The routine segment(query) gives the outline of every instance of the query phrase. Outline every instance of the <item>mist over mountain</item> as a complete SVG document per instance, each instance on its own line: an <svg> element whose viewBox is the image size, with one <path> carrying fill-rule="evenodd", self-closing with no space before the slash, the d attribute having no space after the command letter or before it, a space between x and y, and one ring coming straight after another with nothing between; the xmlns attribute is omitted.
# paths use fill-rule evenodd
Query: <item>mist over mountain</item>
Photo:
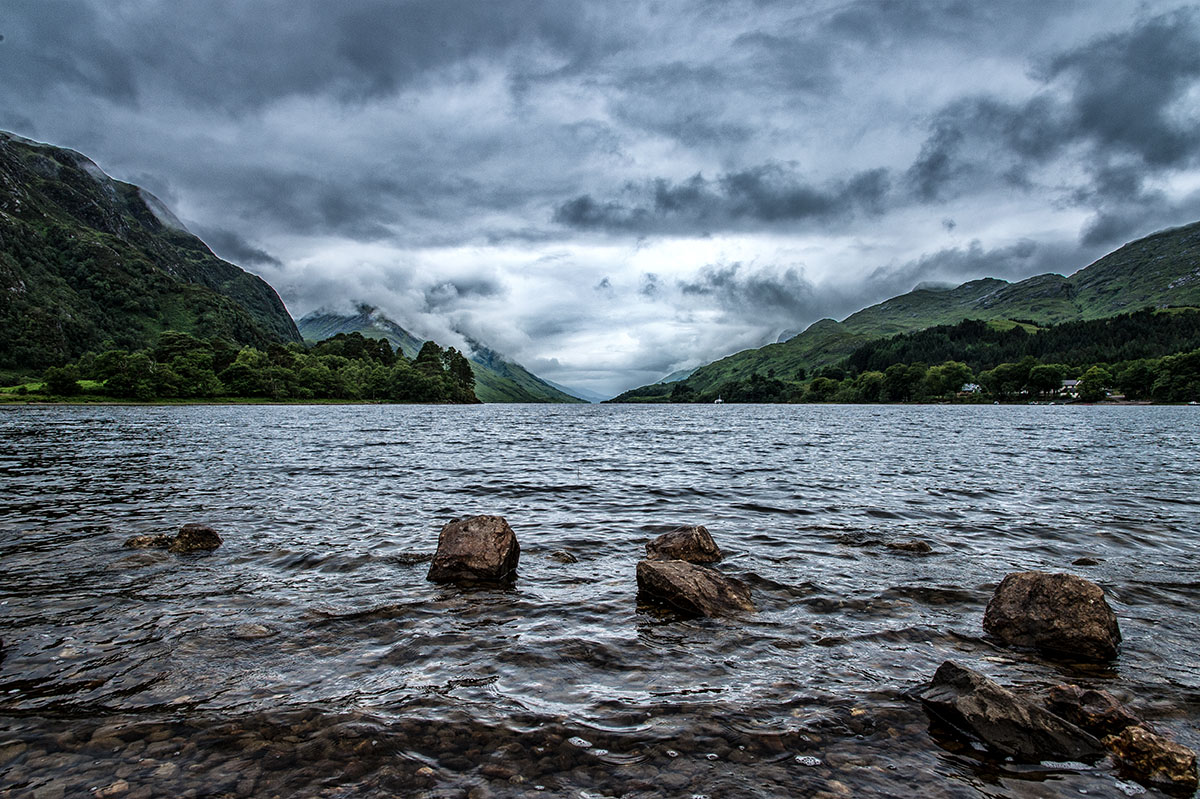
<svg viewBox="0 0 1200 799"><path fill-rule="evenodd" d="M519 364L510 361L478 341L466 337L468 358L474 371L476 396L483 402L553 402L574 403L597 400L572 394L569 389L555 385L533 374ZM301 318L297 325L305 339L314 342L340 334L359 333L368 338L384 338L407 357L414 358L424 340L411 333L378 309L360 302L355 313L347 314L330 311L316 311Z"/></svg>

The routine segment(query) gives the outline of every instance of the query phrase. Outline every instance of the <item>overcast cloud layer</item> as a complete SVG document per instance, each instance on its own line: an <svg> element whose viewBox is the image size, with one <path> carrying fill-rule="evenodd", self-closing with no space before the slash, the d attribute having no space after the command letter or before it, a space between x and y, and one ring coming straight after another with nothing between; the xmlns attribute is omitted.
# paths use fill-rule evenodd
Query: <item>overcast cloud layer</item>
<svg viewBox="0 0 1200 799"><path fill-rule="evenodd" d="M1200 218L1200 10L1194 5L1115 0L975 2L650 2L294 0L5 0L0 15L0 128L85 152L111 174L153 191L220 254L271 281L296 318L314 309L370 301L419 335L458 345L469 334L553 381L610 394L853 311L928 281L955 283L987 275L1018 279L1049 270L1068 274L1134 237Z"/></svg>

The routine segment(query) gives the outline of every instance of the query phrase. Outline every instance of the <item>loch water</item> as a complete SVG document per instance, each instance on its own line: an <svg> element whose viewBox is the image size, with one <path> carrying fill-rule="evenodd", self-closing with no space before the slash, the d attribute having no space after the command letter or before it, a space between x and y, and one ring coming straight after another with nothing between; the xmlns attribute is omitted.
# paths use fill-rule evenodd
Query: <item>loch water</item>
<svg viewBox="0 0 1200 799"><path fill-rule="evenodd" d="M487 406L24 407L0 411L0 797L124 796L717 797L1037 797L1157 795L1102 764L1007 762L946 735L907 694L947 659L981 670L1003 684L1034 691L1065 680L1112 691L1181 743L1200 750L1200 408L1186 407L974 406ZM1103 585L1125 637L1120 658L1108 667L1073 665L995 646L983 637L980 618L993 590L1005 573L1029 569L1074 572ZM680 619L637 606L635 568L646 541L683 524L705 524L727 555L718 568L750 584L759 612L738 619ZM450 518L483 513L505 515L521 542L519 577L511 587L464 590L424 579L440 527ZM186 522L209 522L224 536L222 548L202 555L122 549L130 535L173 532ZM928 555L887 546L918 540L931 544Z"/></svg>

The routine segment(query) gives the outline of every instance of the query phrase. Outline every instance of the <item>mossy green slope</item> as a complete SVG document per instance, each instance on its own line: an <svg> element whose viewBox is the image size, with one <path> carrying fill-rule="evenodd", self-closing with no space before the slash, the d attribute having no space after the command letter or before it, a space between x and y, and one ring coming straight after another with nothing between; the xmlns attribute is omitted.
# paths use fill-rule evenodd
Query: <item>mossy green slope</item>
<svg viewBox="0 0 1200 799"><path fill-rule="evenodd" d="M1104 318L1148 307L1179 307L1200 305L1200 222L1162 231L1126 245L1068 277L1056 274L1039 275L1016 283L990 278L970 281L952 289L918 289L856 312L841 322L823 319L788 341L738 353L699 368L686 382L696 391L709 391L730 380L744 380L757 373L791 379L802 369L808 371L839 362L865 341L972 319L1011 324L1010 320L1031 321L1039 325Z"/></svg>
<svg viewBox="0 0 1200 799"><path fill-rule="evenodd" d="M161 331L174 328L204 338L215 337L254 346L301 340L296 326L271 285L214 255L202 241L188 232L155 197L136 186L111 179L82 154L0 132L0 342L0 370L38 369L72 360L86 351L113 346L134 349L151 346Z"/></svg>
<svg viewBox="0 0 1200 799"><path fill-rule="evenodd" d="M578 403L585 402L550 385L518 364L511 362L476 342L471 342L472 350L468 355L474 372L476 396L484 403ZM317 341L342 333L360 333L367 338L384 338L410 358L414 357L423 342L398 324L370 306L360 305L356 313L347 315L325 312L315 312L302 317L297 324L305 340Z"/></svg>

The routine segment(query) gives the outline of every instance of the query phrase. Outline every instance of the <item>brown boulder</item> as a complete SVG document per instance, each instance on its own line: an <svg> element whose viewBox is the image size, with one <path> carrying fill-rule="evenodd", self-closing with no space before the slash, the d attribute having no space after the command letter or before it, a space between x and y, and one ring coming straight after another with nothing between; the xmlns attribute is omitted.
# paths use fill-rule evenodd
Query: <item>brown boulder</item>
<svg viewBox="0 0 1200 799"><path fill-rule="evenodd" d="M1047 707L1053 712L1101 738L1119 733L1127 727L1143 723L1140 719L1125 707L1111 694L1104 690L1086 689L1073 685L1056 685L1050 689L1047 699Z"/></svg>
<svg viewBox="0 0 1200 799"><path fill-rule="evenodd" d="M426 578L436 582L482 581L497 582L513 579L518 565L520 550L515 534L503 517L483 515L450 521L440 532L437 550Z"/></svg>
<svg viewBox="0 0 1200 799"><path fill-rule="evenodd" d="M749 588L739 581L724 575L714 569L680 560L647 560L637 563L637 581L640 598L656 604L665 605L688 615L719 616L755 611Z"/></svg>
<svg viewBox="0 0 1200 799"><path fill-rule="evenodd" d="M723 556L705 526L690 526L677 529L661 535L646 545L647 557L651 560L681 560L693 563L714 563L720 561Z"/></svg>
<svg viewBox="0 0 1200 799"><path fill-rule="evenodd" d="M986 632L1007 646L1034 648L1048 655L1091 661L1104 661L1116 658L1121 637L1116 617L1106 601L1103 590L1097 585L1078 576L1030 571L1008 574L997 588L985 611L983 625Z"/></svg>
<svg viewBox="0 0 1200 799"><path fill-rule="evenodd" d="M222 539L212 527L202 524L190 523L182 526L178 534L169 542L168 551L175 553L184 553L214 550L222 545Z"/></svg>
<svg viewBox="0 0 1200 799"><path fill-rule="evenodd" d="M1154 785L1187 792L1194 792L1198 786L1196 753L1186 747L1157 734L1140 725L1127 726L1119 735L1110 736L1104 740L1105 745L1114 753L1122 769L1141 781Z"/></svg>
<svg viewBox="0 0 1200 799"><path fill-rule="evenodd" d="M1081 760L1093 762L1105 756L1104 748L1099 740L1084 730L1029 700L1001 686L977 671L946 661L938 669L930 683L913 692L931 717L941 721L965 736L976 739L1001 754L1029 762L1040 762L1047 759Z"/></svg>

